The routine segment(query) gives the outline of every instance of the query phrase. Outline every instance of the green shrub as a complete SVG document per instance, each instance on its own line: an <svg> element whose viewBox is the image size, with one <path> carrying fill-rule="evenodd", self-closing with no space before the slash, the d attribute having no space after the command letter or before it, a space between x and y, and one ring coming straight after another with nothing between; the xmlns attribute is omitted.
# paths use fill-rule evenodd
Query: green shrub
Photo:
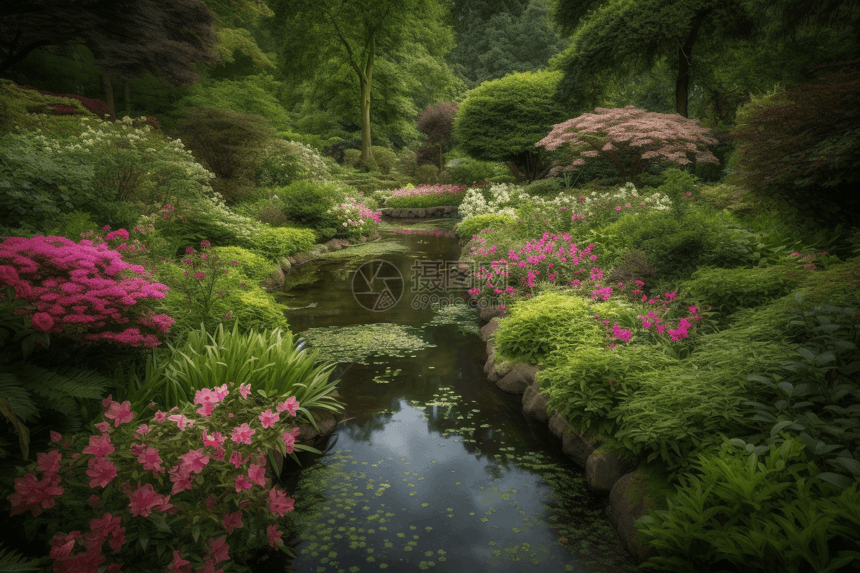
<svg viewBox="0 0 860 573"><path fill-rule="evenodd" d="M224 109L191 107L185 111L186 117L177 122L177 128L184 144L191 150L195 157L199 161L218 177L212 181L213 189L219 192L228 203L236 202L253 189L255 168L263 156L263 148L275 137L275 133L262 116L234 112Z"/></svg>
<svg viewBox="0 0 860 573"><path fill-rule="evenodd" d="M418 166L415 173L415 180L420 184L433 184L437 182L439 171L438 167L434 165L428 165L427 164Z"/></svg>
<svg viewBox="0 0 860 573"><path fill-rule="evenodd" d="M344 165L353 168L357 168L360 160L361 152L359 149L345 149L344 152Z"/></svg>
<svg viewBox="0 0 860 573"><path fill-rule="evenodd" d="M457 206L465 198L465 193L450 195L429 195L405 197L391 197L386 202L386 207L397 208L409 208L413 209L424 208L428 208L440 206Z"/></svg>
<svg viewBox="0 0 860 573"><path fill-rule="evenodd" d="M263 227L259 232L246 240L244 246L250 250L271 260L276 260L282 257L288 257L300 252L308 250L315 244L316 236L312 230L306 229Z"/></svg>
<svg viewBox="0 0 860 573"><path fill-rule="evenodd" d="M488 214L474 216L464 220L456 227L456 233L459 239L464 240L468 240L485 228L489 228L498 229L502 227L515 225L517 221L515 217L505 214Z"/></svg>
<svg viewBox="0 0 860 573"><path fill-rule="evenodd" d="M372 146L372 151L374 160L379 170L384 174L388 175L395 165L397 160L397 155L394 151L384 147L378 146Z"/></svg>
<svg viewBox="0 0 860 573"><path fill-rule="evenodd" d="M604 436L613 436L618 426L618 420L609 417L610 412L626 397L638 389L641 376L645 373L656 372L673 366L677 361L649 345L624 346L611 350L603 346L593 346L581 345L559 355L552 365L538 375L542 393L549 397L549 409L559 409L563 417L574 427Z"/></svg>
<svg viewBox="0 0 860 573"><path fill-rule="evenodd" d="M451 183L458 184L469 184L488 182L491 178L510 174L509 170L501 163L481 161L467 158L459 158L454 160L455 164L447 169Z"/></svg>
<svg viewBox="0 0 860 573"><path fill-rule="evenodd" d="M288 186L276 189L275 192L282 202L285 215L290 219L315 228L334 226L333 219L329 210L341 203L345 197L344 191L335 184L309 181L296 181Z"/></svg>
<svg viewBox="0 0 860 573"><path fill-rule="evenodd" d="M605 333L603 326L593 315L598 314L604 319L617 320L618 311L615 304L598 304L573 294L546 293L528 300L518 302L513 308L509 317L501 321L501 326L495 335L496 352L505 359L514 362L544 363L552 354L570 348L604 347Z"/></svg>
<svg viewBox="0 0 860 573"><path fill-rule="evenodd" d="M417 158L415 151L408 148L403 148L398 154L395 162L394 171L403 176L410 177L414 177L418 167Z"/></svg>
<svg viewBox="0 0 860 573"><path fill-rule="evenodd" d="M275 265L271 260L246 249L234 246L217 247L217 251L221 260L227 262L238 261L238 265L232 267L235 271L241 274L256 284L260 283L268 277L274 269Z"/></svg>
<svg viewBox="0 0 860 573"><path fill-rule="evenodd" d="M681 295L688 299L698 302L702 306L708 306L725 316L731 314L740 308L755 307L787 294L797 285L797 280L789 277L790 268L783 266L758 269L724 269L702 268L693 273L692 278L682 285Z"/></svg>
<svg viewBox="0 0 860 573"><path fill-rule="evenodd" d="M536 180L524 187L524 191L530 195L541 196L551 196L556 194L561 191L563 184L562 180L558 178L548 178L546 179Z"/></svg>
<svg viewBox="0 0 860 573"><path fill-rule="evenodd" d="M242 326L243 332L280 328L288 329L288 322L285 316L285 307L276 302L274 298L256 285L249 285L244 289L230 291L228 296L224 300L223 306L231 315L231 319L235 320Z"/></svg>

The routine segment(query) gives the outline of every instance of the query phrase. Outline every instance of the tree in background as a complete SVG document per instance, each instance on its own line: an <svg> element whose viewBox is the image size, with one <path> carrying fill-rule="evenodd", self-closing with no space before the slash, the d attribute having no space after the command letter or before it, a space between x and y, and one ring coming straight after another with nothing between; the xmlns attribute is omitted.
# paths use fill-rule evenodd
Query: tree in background
<svg viewBox="0 0 860 573"><path fill-rule="evenodd" d="M596 108L593 113L587 113L554 126L551 132L535 145L552 151L566 146L569 156L566 161L557 163L552 172L570 171L586 164L588 158L604 157L610 160L622 178L628 181L646 170L651 163L668 162L682 166L695 162L720 163L707 147L718 144L710 130L701 127L697 121L684 118L677 114L652 113L629 106L621 109Z"/></svg>
<svg viewBox="0 0 860 573"><path fill-rule="evenodd" d="M454 103L438 103L424 109L418 116L417 121L418 130L427 136L427 143L434 147L438 145L438 161L440 171L443 167L442 163L443 147L444 143L448 142L453 134L454 122L454 118L459 106Z"/></svg>
<svg viewBox="0 0 860 573"><path fill-rule="evenodd" d="M178 0L167 2L156 0L115 1L103 0L86 0L72 5L58 0L36 0L25 7L0 14L0 58L0 73L22 60L35 49L45 46L60 46L85 45L95 57L95 64L102 72L101 82L110 116L115 118L113 90L110 78L111 73L126 83L126 100L128 100L127 82L150 73L172 86L191 85L197 78L195 63L217 61L218 55L211 50L217 40L212 28L214 15L205 5L196 0Z"/></svg>
<svg viewBox="0 0 860 573"><path fill-rule="evenodd" d="M484 0L461 0L455 3L454 13L457 24L457 46L450 55L449 62L453 69L471 88L485 81L499 78L511 72L535 71L544 67L552 56L563 48L564 44L552 28L549 9L543 0L513 0L506 2L492 2Z"/></svg>
<svg viewBox="0 0 860 573"><path fill-rule="evenodd" d="M525 72L486 82L475 88L461 104L455 120L455 134L461 148L470 156L479 160L505 162L516 178L531 180L538 178L544 169L542 149L534 145L568 114L554 98L561 74L556 72Z"/></svg>
<svg viewBox="0 0 860 573"><path fill-rule="evenodd" d="M371 124L371 98L376 59L378 52L392 52L410 40L410 34L416 27L416 22L424 19L441 20L445 13L444 7L438 2L431 0L355 0L351 1L331 0L276 0L271 3L276 16L271 22L273 35L281 39L281 64L286 72L298 72L312 70L321 62L336 61L350 69L358 86L361 134L361 161L368 162L372 159Z"/></svg>
<svg viewBox="0 0 860 573"><path fill-rule="evenodd" d="M675 92L676 112L688 118L690 80L694 65L693 49L702 37L723 41L749 36L753 28L752 17L741 0L646 0L634 2L630 0L592 0L586 3L575 0L560 0L556 13L559 25L566 30L575 30L570 47L559 58L555 64L566 72L561 88L565 95L583 105L594 103L608 72L618 75L627 75L643 67L650 67L661 58L674 56L673 62L677 65Z"/></svg>
<svg viewBox="0 0 860 573"><path fill-rule="evenodd" d="M811 208L821 218L835 220L841 216L859 217L860 205L856 192L860 179L860 66L860 59L846 65L821 67L823 74L817 82L798 85L791 90L777 89L770 93L756 97L738 111L738 121L734 134L739 142L735 178L755 190L783 198L802 208Z"/></svg>

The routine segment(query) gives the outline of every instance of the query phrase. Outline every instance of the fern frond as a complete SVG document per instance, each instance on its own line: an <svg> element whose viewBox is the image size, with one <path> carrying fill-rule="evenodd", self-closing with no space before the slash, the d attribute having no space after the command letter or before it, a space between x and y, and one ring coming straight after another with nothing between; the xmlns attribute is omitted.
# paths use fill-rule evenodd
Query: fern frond
<svg viewBox="0 0 860 573"><path fill-rule="evenodd" d="M54 371L28 364L20 367L20 378L24 380L24 387L29 390L46 398L50 401L58 401L71 398L100 399L111 384L108 379L94 371L70 367L62 368Z"/></svg>
<svg viewBox="0 0 860 573"><path fill-rule="evenodd" d="M0 413L10 421L15 429L19 439L19 444L21 449L22 455L25 460L28 456L29 452L30 435L29 430L18 418L15 414L10 404L7 400L0 398Z"/></svg>
<svg viewBox="0 0 860 573"><path fill-rule="evenodd" d="M11 549L6 549L0 546L0 573L4 573L37 571L41 570L38 559L30 559L19 553Z"/></svg>
<svg viewBox="0 0 860 573"><path fill-rule="evenodd" d="M23 380L19 379L16 375L10 372L0 371L0 398L4 399L9 403L11 410L17 418L24 422L29 422L39 417L39 413L38 409L32 400L30 392L25 388Z"/></svg>

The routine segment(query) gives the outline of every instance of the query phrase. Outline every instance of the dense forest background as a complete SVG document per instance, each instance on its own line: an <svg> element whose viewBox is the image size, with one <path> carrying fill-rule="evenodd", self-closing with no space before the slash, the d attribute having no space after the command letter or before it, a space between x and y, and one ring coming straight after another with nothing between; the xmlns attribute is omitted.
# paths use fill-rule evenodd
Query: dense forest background
<svg viewBox="0 0 860 573"><path fill-rule="evenodd" d="M857 182L858 153L854 143L860 127L857 112L860 8L858 2L829 0L675 0L439 0L320 2L297 0L183 0L166 6L154 0L135 2L84 1L73 10L57 0L41 0L0 10L0 76L40 90L106 100L118 116L155 116L169 134L192 108L216 108L261 115L282 138L309 144L343 162L345 150L358 148L364 166L375 147L418 149L427 140L415 120L428 107L441 102L460 103L477 87L510 74L547 70L561 73L554 95L560 118L574 117L598 107L635 107L698 119L721 137L719 169L705 166L699 175L715 180L733 172L739 148L746 147L752 167L743 173L748 184L791 187L790 196L830 196L835 202L827 216L838 216ZM449 159L465 154L453 138L441 149ZM418 155L418 162L442 164L441 158ZM811 98L809 85L825 85Z"/></svg>

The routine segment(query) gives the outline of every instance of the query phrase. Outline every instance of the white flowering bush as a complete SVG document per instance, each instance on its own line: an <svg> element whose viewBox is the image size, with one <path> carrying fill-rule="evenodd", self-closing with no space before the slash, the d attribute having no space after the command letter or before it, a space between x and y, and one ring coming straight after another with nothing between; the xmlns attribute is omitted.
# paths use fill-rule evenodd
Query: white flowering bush
<svg viewBox="0 0 860 573"><path fill-rule="evenodd" d="M111 122L89 117L77 117L77 133L69 133L72 125L67 123L63 135L51 130L47 115L30 114L29 120L34 129L13 131L0 138L0 160L7 168L0 172L0 207L10 218L0 220L0 227L40 230L61 220L63 213L79 209L93 214L96 223L123 226L131 225L139 214L152 212L152 205L159 207L185 199L196 199L212 193L210 182L214 176L195 161L180 140L172 140L153 130L144 117Z"/></svg>
<svg viewBox="0 0 860 573"><path fill-rule="evenodd" d="M285 186L298 179L313 180L327 180L331 178L331 166L321 154L314 148L304 143L279 139L273 139L267 143L262 152L255 176L257 185L263 187Z"/></svg>
<svg viewBox="0 0 860 573"><path fill-rule="evenodd" d="M381 219L379 213L370 209L364 202L353 197L347 197L343 202L329 210L327 214L334 218L338 224L338 231L337 236L343 238L347 238L370 234L376 230Z"/></svg>
<svg viewBox="0 0 860 573"><path fill-rule="evenodd" d="M517 186L510 184L494 184L485 191L478 188L469 189L459 208L459 214L464 220L477 215L500 214L515 215L515 210L520 203L533 199L527 194L522 192ZM490 200L485 199L485 193L489 194Z"/></svg>

